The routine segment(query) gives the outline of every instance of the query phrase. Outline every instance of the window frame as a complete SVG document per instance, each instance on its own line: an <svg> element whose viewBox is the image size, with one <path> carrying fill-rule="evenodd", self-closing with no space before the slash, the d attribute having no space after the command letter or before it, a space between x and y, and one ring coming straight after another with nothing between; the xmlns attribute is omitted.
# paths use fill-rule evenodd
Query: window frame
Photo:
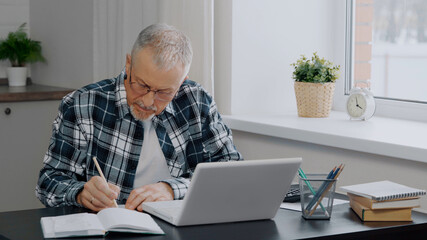
<svg viewBox="0 0 427 240"><path fill-rule="evenodd" d="M354 46L353 39L355 30L354 25L355 16L354 11L356 3L356 0L346 0L346 13L345 18L346 22L345 27L345 65L343 71L345 72L343 81L337 81L337 89L338 89L334 103L334 110L346 111L344 103L347 101L349 92L351 87L353 72L353 66ZM419 121L427 121L427 104L415 101L396 100L391 98L375 97L376 107L376 111L375 116L378 116Z"/></svg>

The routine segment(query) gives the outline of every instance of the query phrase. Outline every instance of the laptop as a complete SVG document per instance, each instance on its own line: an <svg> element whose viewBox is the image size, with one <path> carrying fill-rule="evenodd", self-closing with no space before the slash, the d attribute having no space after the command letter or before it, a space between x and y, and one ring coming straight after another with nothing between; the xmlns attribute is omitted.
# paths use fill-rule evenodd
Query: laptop
<svg viewBox="0 0 427 240"><path fill-rule="evenodd" d="M197 166L186 194L184 200L149 202L143 202L143 211L160 218L176 226L182 226L219 223L270 219L275 216L302 161L302 158L284 158L280 159L252 160L223 162L199 163Z"/></svg>

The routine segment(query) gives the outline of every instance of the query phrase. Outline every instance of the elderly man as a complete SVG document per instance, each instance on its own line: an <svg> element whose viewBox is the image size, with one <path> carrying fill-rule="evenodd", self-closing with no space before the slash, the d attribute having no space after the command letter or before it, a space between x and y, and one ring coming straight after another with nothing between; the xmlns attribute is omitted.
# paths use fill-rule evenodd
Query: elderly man
<svg viewBox="0 0 427 240"><path fill-rule="evenodd" d="M101 81L82 88L71 93L64 98L59 108L59 113L53 124L53 132L48 150L44 159L44 165L40 172L36 193L41 202L47 206L59 206L72 205L83 206L95 211L114 206L115 201L129 209L135 209L142 211L141 202L180 199L184 197L197 164L201 162L242 160L241 156L233 144L231 132L223 123L212 98L200 85L187 79L192 57L191 41L181 31L164 24L154 24L143 30L139 35L133 47L131 54L126 56L126 67L118 77ZM96 168L93 158L95 156L108 183L103 180Z"/></svg>

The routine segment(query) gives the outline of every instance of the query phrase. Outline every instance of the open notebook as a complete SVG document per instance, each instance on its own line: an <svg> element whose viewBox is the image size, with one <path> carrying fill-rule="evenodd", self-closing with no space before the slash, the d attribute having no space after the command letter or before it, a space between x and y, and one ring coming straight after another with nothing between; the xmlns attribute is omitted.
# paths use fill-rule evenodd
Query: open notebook
<svg viewBox="0 0 427 240"><path fill-rule="evenodd" d="M95 214L89 213L81 213L50 217L45 217L41 218L41 224L44 236L46 238L76 237L81 236L100 236L104 235L108 232L126 232L150 234L165 234L162 230L152 218L150 215L135 211L121 208L107 208Z"/></svg>

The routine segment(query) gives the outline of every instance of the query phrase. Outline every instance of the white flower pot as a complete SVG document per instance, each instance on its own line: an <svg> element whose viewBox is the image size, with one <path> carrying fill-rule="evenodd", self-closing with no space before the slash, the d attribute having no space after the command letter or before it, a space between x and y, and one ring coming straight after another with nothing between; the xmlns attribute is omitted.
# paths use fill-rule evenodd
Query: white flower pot
<svg viewBox="0 0 427 240"><path fill-rule="evenodd" d="M27 67L8 67L7 70L9 86L13 86L11 87L18 86L24 86L26 85L27 75Z"/></svg>

